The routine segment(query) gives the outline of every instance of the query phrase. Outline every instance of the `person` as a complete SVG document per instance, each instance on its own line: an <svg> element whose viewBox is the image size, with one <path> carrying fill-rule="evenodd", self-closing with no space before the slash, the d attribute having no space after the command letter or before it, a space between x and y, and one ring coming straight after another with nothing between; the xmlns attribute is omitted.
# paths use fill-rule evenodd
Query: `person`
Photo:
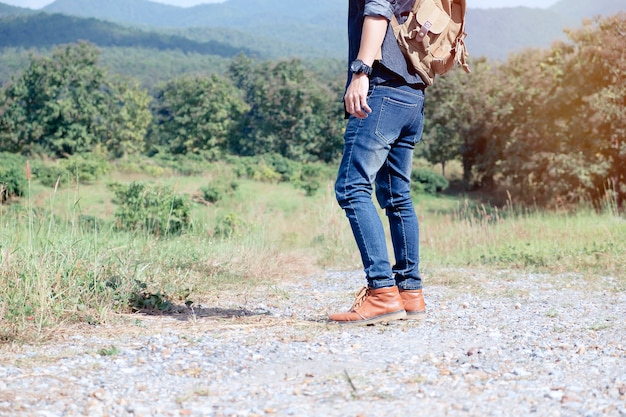
<svg viewBox="0 0 626 417"><path fill-rule="evenodd" d="M344 100L347 122L344 138L344 149L335 184L335 192L338 203L347 216L361 256L367 284L357 295L350 311L331 314L328 321L341 324L361 325L406 318L424 318L425 304L422 292L422 280L419 273L419 230L418 221L410 194L413 151L422 134L424 114L425 84L419 76L411 72L397 42L390 23L393 13L400 22L411 8L413 0L349 0L348 18L349 68ZM372 198L374 182L376 199L388 218L395 262L392 268L389 258L384 228Z"/></svg>

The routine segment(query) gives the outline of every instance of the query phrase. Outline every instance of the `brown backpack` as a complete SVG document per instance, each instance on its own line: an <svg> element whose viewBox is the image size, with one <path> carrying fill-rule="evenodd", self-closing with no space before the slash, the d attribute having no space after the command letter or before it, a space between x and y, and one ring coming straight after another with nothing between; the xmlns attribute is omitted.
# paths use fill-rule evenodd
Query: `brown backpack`
<svg viewBox="0 0 626 417"><path fill-rule="evenodd" d="M457 62L467 73L471 72L466 61L468 55L464 41L466 34L464 30L465 22L466 0L416 0L405 22L401 24L393 16L392 26L400 47L408 62L421 77L427 85L432 85L436 75L442 75L448 72Z"/></svg>

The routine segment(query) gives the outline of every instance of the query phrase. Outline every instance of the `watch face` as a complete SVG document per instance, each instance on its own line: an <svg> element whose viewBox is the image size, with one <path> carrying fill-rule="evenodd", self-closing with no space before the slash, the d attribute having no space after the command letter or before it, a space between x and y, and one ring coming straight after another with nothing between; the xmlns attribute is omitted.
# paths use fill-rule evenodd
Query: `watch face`
<svg viewBox="0 0 626 417"><path fill-rule="evenodd" d="M361 71L362 71L362 62L357 60L351 63L351 70L353 73L357 73Z"/></svg>
<svg viewBox="0 0 626 417"><path fill-rule="evenodd" d="M371 72L371 68L368 66L362 61L358 59L356 60L355 60L351 63L350 68L351 72L355 74L359 74L364 73L369 76Z"/></svg>

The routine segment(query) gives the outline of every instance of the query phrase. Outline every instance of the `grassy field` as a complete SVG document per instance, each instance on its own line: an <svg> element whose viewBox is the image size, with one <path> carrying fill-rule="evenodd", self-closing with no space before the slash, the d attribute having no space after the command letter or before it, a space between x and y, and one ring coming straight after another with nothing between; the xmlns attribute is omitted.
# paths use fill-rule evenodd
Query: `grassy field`
<svg viewBox="0 0 626 417"><path fill-rule="evenodd" d="M334 200L331 180L326 181L312 197L292 184L238 179L237 189L214 204L193 204L191 212L193 229L178 236L158 237L146 232L133 233L116 230L113 220L117 207L107 183L138 181L171 186L176 193L194 196L202 186L232 174L228 166L217 166L209 172L189 176L167 175L152 177L145 174L116 172L90 184L70 185L56 189L31 182L26 196L16 202L0 207L0 342L42 340L60 326L72 323L100 324L115 319L116 313L149 307L166 309L174 305L194 302L206 294L224 288L266 286L281 280L307 277L327 269L355 270L361 267L347 221ZM601 212L588 209L558 212L547 212L515 206L513 197L505 207L496 208L462 198L416 195L415 200L420 221L422 246L421 261L426 284L452 285L459 279L455 269L468 268L518 269L552 274L575 273L577 277L590 282L599 275L616 277L615 291L626 291L626 221L610 206ZM229 233L221 233L227 225Z"/></svg>

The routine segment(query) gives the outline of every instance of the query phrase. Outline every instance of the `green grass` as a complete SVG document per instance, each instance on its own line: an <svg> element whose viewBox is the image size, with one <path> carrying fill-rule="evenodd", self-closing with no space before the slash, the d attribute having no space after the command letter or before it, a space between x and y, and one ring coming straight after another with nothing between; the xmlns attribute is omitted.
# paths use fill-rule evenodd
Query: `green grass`
<svg viewBox="0 0 626 417"><path fill-rule="evenodd" d="M167 309L174 304L190 303L222 288L254 288L259 285L271 286L280 280L304 277L328 269L356 270L361 268L358 254L346 219L334 199L330 180L313 196L306 196L305 191L287 183L268 183L239 178L236 191L214 205L194 204L192 211L193 230L176 237L158 238L146 233L127 233L113 228L114 203L107 182L143 180L173 187L177 193L192 195L209 182L233 175L225 165L197 175L152 177L142 174L111 172L107 177L91 183L51 189L32 182L27 195L18 202L0 207L0 342L40 340L66 323L100 324L115 319L117 313L144 307ZM428 271L426 278L431 283L445 283L437 274L438 269L465 268L519 269L549 273L575 272L587 277L612 276L618 281L616 290L626 291L626 220L610 210L603 214L586 209L569 212L547 212L517 208L511 204L499 209L473 204L463 199L419 195L415 199L421 230L422 268ZM228 236L217 233L226 220L236 225Z"/></svg>
<svg viewBox="0 0 626 417"><path fill-rule="evenodd" d="M422 222L423 262L441 266L487 266L501 268L523 269L531 271L554 273L574 272L622 277L626 271L626 221L612 212L600 213L587 209L581 209L571 212L559 212L534 210L519 210L509 207L499 211L491 211L480 207L472 214L460 208L451 212L426 214Z"/></svg>

